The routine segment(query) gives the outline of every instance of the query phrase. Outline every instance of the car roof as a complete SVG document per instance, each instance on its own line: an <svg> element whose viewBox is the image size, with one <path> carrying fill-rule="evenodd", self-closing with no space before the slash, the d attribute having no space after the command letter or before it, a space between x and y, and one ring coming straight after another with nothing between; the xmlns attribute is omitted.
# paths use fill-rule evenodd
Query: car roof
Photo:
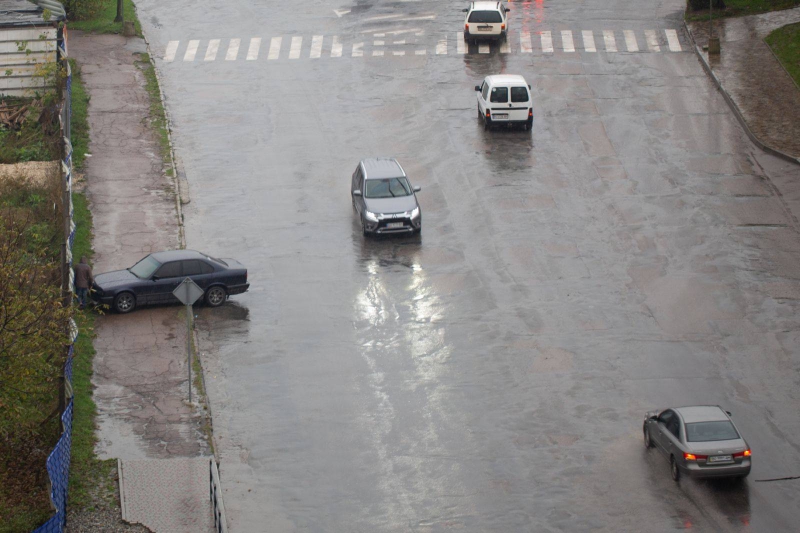
<svg viewBox="0 0 800 533"><path fill-rule="evenodd" d="M505 84L520 83L527 87L527 83L523 76L517 75L503 74L505 75L491 75L486 78L491 85Z"/></svg>
<svg viewBox="0 0 800 533"><path fill-rule="evenodd" d="M673 410L679 413L683 419L685 424L686 423L717 421L722 421L729 420L727 414L718 406L688 406L686 407L674 408Z"/></svg>
<svg viewBox="0 0 800 533"><path fill-rule="evenodd" d="M399 163L393 158L369 158L361 161L363 167L365 172L365 179L374 179L402 177L406 175Z"/></svg>
<svg viewBox="0 0 800 533"><path fill-rule="evenodd" d="M472 2L472 10L498 10L499 8L500 2L482 1Z"/></svg>
<svg viewBox="0 0 800 533"><path fill-rule="evenodd" d="M161 263L178 260L193 259L203 259L207 256L199 252L191 250L170 250L168 251L162 251L149 254L155 259Z"/></svg>

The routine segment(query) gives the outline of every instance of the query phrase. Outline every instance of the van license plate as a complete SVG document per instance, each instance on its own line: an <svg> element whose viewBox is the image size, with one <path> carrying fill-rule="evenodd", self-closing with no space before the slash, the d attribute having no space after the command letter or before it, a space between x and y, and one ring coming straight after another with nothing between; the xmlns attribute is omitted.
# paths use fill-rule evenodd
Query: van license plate
<svg viewBox="0 0 800 533"><path fill-rule="evenodd" d="M485 25L483 26L478 26L478 30L481 31L490 31L492 30L492 26Z"/></svg>
<svg viewBox="0 0 800 533"><path fill-rule="evenodd" d="M492 114L492 118L497 119L508 119L508 114Z"/></svg>
<svg viewBox="0 0 800 533"><path fill-rule="evenodd" d="M709 457L709 461L710 463L723 462L728 462L732 461L732 456L730 455L724 455L720 456L713 456Z"/></svg>
<svg viewBox="0 0 800 533"><path fill-rule="evenodd" d="M387 223L387 228L401 228L405 225L404 224L403 222L390 222L392 223Z"/></svg>

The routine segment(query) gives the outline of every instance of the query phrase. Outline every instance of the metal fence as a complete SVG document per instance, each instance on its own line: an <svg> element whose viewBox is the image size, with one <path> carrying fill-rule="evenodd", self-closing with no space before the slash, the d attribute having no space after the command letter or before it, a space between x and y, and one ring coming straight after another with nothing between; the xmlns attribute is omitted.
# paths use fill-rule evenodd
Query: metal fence
<svg viewBox="0 0 800 533"><path fill-rule="evenodd" d="M48 457L46 464L50 486L50 498L56 513L45 523L32 533L62 533L66 526L66 520L73 417L73 395L72 378L74 343L78 335L78 331L75 322L70 322L71 339L64 367L65 394L66 407L62 415L62 434L55 447ZM65 261L69 270L68 286L71 298L74 294L74 274L72 270L72 251L75 235L74 213L72 199L72 155L70 123L71 107L71 84L72 78L70 68L66 58L66 51L62 50L62 56L67 74L61 112L59 117L62 136L65 144L64 155L62 162L62 174L67 214L65 223L66 247Z"/></svg>

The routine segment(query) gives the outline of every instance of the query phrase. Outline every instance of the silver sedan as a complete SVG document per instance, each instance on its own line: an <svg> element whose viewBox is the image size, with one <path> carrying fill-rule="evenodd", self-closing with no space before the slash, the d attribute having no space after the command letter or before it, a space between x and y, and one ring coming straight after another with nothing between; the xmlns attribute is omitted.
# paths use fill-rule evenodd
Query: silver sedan
<svg viewBox="0 0 800 533"><path fill-rule="evenodd" d="M646 412L643 427L645 448L655 447L665 455L670 462L672 478L677 482L683 473L695 478L720 477L747 477L751 468L751 450L731 420L730 414L718 406L691 406Z"/></svg>

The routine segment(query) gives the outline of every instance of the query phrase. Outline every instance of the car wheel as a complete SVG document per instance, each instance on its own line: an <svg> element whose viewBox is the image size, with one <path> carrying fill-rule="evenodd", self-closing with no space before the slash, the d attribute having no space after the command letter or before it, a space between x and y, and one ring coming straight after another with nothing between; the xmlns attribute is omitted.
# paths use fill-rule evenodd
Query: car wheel
<svg viewBox="0 0 800 533"><path fill-rule="evenodd" d="M530 118L525 124L525 129L528 131L532 131L532 126L533 122Z"/></svg>
<svg viewBox="0 0 800 533"><path fill-rule="evenodd" d="M217 307L221 305L225 302L226 298L226 292L224 288L220 286L213 286L206 291L205 298L206 303L211 307Z"/></svg>
<svg viewBox="0 0 800 533"><path fill-rule="evenodd" d="M363 218L361 222L362 234L365 238L368 234L365 223L363 222Z"/></svg>
<svg viewBox="0 0 800 533"><path fill-rule="evenodd" d="M478 105L477 110L478 119L481 120L483 119L483 114L482 114L479 106Z"/></svg>
<svg viewBox="0 0 800 533"><path fill-rule="evenodd" d="M485 131L490 129L491 125L491 120L492 119L484 118L484 129Z"/></svg>
<svg viewBox="0 0 800 533"><path fill-rule="evenodd" d="M679 482L681 473L674 456L670 456L670 460L671 476L674 481Z"/></svg>
<svg viewBox="0 0 800 533"><path fill-rule="evenodd" d="M114 302L114 310L121 314L125 314L130 312L135 309L136 305L136 298L132 293L128 292L122 292L115 297Z"/></svg>
<svg viewBox="0 0 800 533"><path fill-rule="evenodd" d="M653 443L648 429L644 428L644 444L647 449L649 449L653 447Z"/></svg>

